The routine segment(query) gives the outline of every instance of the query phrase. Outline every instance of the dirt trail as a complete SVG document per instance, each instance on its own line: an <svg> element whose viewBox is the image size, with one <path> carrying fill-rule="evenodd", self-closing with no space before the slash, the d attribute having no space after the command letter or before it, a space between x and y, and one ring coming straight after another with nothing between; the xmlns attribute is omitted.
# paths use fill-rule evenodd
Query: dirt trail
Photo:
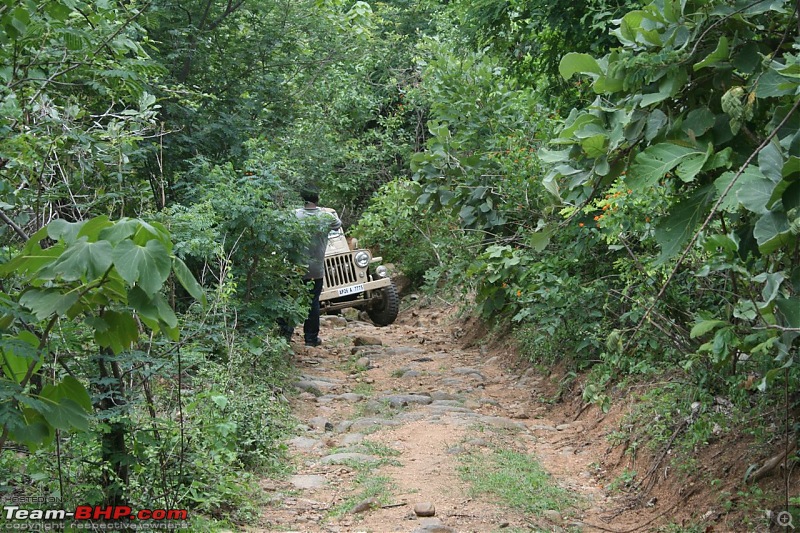
<svg viewBox="0 0 800 533"><path fill-rule="evenodd" d="M272 502L262 513L260 524L249 531L372 532L609 531L631 529L632 525L609 518L620 503L602 487L596 475L606 443L582 421L565 420L536 399L542 379L530 370L519 375L510 356L488 353L484 348L464 349L459 338L469 333L470 324L439 309L417 308L404 311L394 325L379 329L366 322L335 317L323 318L323 347L307 348L295 344L295 359L303 378L297 385L303 392L292 400L294 412L309 428L288 443L297 474L284 481L265 480L262 485ZM469 485L459 477L459 467L470 453L512 450L532 455L553 475L553 482L570 491L570 505L561 509L545 509L536 515L505 507L489 494L470 495ZM433 503L436 515L429 519L417 516L414 509L420 503ZM633 523L647 523L646 510ZM586 524L604 525L602 530ZM365 510L353 509L360 502Z"/></svg>

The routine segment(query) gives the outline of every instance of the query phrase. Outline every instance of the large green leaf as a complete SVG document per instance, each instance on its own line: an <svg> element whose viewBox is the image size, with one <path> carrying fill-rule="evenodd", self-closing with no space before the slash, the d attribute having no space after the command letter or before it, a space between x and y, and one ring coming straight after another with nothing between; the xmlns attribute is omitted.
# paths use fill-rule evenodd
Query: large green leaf
<svg viewBox="0 0 800 533"><path fill-rule="evenodd" d="M63 293L56 289L28 289L20 298L20 304L30 309L39 320L43 320L55 314L62 316L66 315L68 310L78 301L78 292L73 290L66 293Z"/></svg>
<svg viewBox="0 0 800 533"><path fill-rule="evenodd" d="M738 195L740 189L749 187L749 185L766 179L758 168L753 165L749 165L739 177L730 189L720 206L722 210L732 213L737 211L740 205ZM714 184L718 196L722 195L726 190L737 173L732 171L725 173L715 180Z"/></svg>
<svg viewBox="0 0 800 533"><path fill-rule="evenodd" d="M100 278L112 264L112 245L108 241L88 242L88 237L84 236L69 246L57 261L51 267L52 271L66 281L73 281L80 280L85 276L88 281Z"/></svg>
<svg viewBox="0 0 800 533"><path fill-rule="evenodd" d="M759 167L765 177L776 183L780 182L783 179L782 172L784 165L783 155L780 147L775 140L763 148L758 155L758 161Z"/></svg>
<svg viewBox="0 0 800 533"><path fill-rule="evenodd" d="M772 180L765 178L758 178L749 180L743 181L737 191L736 195L740 203L750 211L759 214L765 214L770 211L767 207L776 185Z"/></svg>
<svg viewBox="0 0 800 533"><path fill-rule="evenodd" d="M655 185L677 166L682 165L680 172L681 179L687 182L692 181L708 158L708 152L700 151L695 148L672 143L666 142L651 146L636 156L635 162L631 166L626 183L635 190L644 191Z"/></svg>
<svg viewBox="0 0 800 533"><path fill-rule="evenodd" d="M127 218L123 218L115 222L112 226L104 228L99 235L100 239L109 241L114 245L128 238L133 235L139 227L139 220Z"/></svg>
<svg viewBox="0 0 800 533"><path fill-rule="evenodd" d="M88 220L83 224L78 232L77 237L86 236L89 241L93 242L97 240L100 233L105 229L113 225L106 215L102 215Z"/></svg>
<svg viewBox="0 0 800 533"><path fill-rule="evenodd" d="M559 72L565 80L569 80L575 73L602 74L602 71L595 58L588 54L572 52L565 55L561 60L559 64Z"/></svg>
<svg viewBox="0 0 800 533"><path fill-rule="evenodd" d="M713 187L707 186L695 190L673 207L668 216L657 225L655 232L655 238L661 248L661 255L655 260L655 265L660 265L678 254L694 233L714 193Z"/></svg>
<svg viewBox="0 0 800 533"><path fill-rule="evenodd" d="M753 234L758 243L759 249L763 254L768 254L773 252L784 246L790 245L795 239L791 233L788 219L785 213L781 212L769 212L761 217L756 223Z"/></svg>
<svg viewBox="0 0 800 533"><path fill-rule="evenodd" d="M726 321L720 320L703 320L691 328L690 334L690 338L694 339L707 333L718 327L730 324Z"/></svg>
<svg viewBox="0 0 800 533"><path fill-rule="evenodd" d="M33 453L41 447L49 444L53 440L55 433L52 428L45 420L43 416L37 412L25 416L26 424L9 431L9 435L14 441L22 443Z"/></svg>
<svg viewBox="0 0 800 533"><path fill-rule="evenodd" d="M61 255L64 250L64 243L59 243L43 250L37 243L31 246L26 246L25 250L14 258L6 263L0 266L0 274L4 275L15 274L35 274L56 261Z"/></svg>
<svg viewBox="0 0 800 533"><path fill-rule="evenodd" d="M782 314L788 327L793 328L800 328L800 297L796 296L789 298L780 298L776 299L776 305Z"/></svg>
<svg viewBox="0 0 800 533"><path fill-rule="evenodd" d="M782 172L782 178L792 181L800 178L800 157L792 155L788 159L784 165Z"/></svg>
<svg viewBox="0 0 800 533"><path fill-rule="evenodd" d="M773 69L770 69L759 78L756 88L756 96L762 99L767 98L784 96L796 94L800 85L797 80L785 77L781 75Z"/></svg>
<svg viewBox="0 0 800 533"><path fill-rule="evenodd" d="M114 353L118 354L130 348L138 339L139 332L137 323L134 317L130 314L125 312L109 311L105 311L101 317L90 317L85 320L95 331L95 339L99 346L111 348Z"/></svg>
<svg viewBox="0 0 800 533"><path fill-rule="evenodd" d="M151 239L143 247L129 240L124 240L115 246L112 254L114 266L125 281L132 285L137 284L149 295L155 294L163 285L170 273L172 263L168 250L159 240Z"/></svg>
<svg viewBox="0 0 800 533"><path fill-rule="evenodd" d="M197 281L194 276L183 261L177 257L173 257L173 271L177 279L192 297L199 301L205 306L207 302L206 297L201 285Z"/></svg>
<svg viewBox="0 0 800 533"><path fill-rule="evenodd" d="M78 233L85 222L83 221L75 222L71 222L61 219L55 219L47 225L47 234L51 239L63 242L68 245L74 243L78 236Z"/></svg>
<svg viewBox="0 0 800 533"><path fill-rule="evenodd" d="M715 64L721 61L727 60L729 56L729 45L727 37L723 35L719 39L716 49L700 62L694 64L693 69L695 71Z"/></svg>
<svg viewBox="0 0 800 533"><path fill-rule="evenodd" d="M29 369L32 362L36 362L33 371L36 372L41 368L43 362L40 357L38 349L39 339L32 333L23 331L13 337L9 337L3 338L0 342L0 365L2 365L3 373L14 383L20 384Z"/></svg>
<svg viewBox="0 0 800 533"><path fill-rule="evenodd" d="M67 375L61 379L60 383L56 387L56 393L58 399L66 398L70 399L78 404L87 412L91 412L93 408L90 396L82 383L72 376Z"/></svg>
<svg viewBox="0 0 800 533"><path fill-rule="evenodd" d="M47 408L42 411L43 418L54 428L61 430L69 430L76 429L82 431L87 431L89 427L88 420L88 414L78 403L69 398L62 398L60 401L47 404Z"/></svg>
<svg viewBox="0 0 800 533"><path fill-rule="evenodd" d="M138 228L134 235L134 242L139 245L143 245L155 239L164 246L167 251L171 251L172 245L169 232L163 224L154 221L149 223L137 218Z"/></svg>

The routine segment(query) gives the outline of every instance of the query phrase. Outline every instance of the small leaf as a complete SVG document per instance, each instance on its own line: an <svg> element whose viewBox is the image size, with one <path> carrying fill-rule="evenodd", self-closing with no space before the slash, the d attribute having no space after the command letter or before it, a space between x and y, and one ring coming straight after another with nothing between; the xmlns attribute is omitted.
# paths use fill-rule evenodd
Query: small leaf
<svg viewBox="0 0 800 533"><path fill-rule="evenodd" d="M550 228L537 232L531 233L528 239L529 245L537 252L541 252L545 250L549 244L554 231L552 228Z"/></svg>
<svg viewBox="0 0 800 533"><path fill-rule="evenodd" d="M763 279L759 279L760 275L753 280L760 282L767 281L762 291L763 302L759 304L759 308L764 309L768 307L777 296L781 285L786 278L782 272L778 272L774 273L765 273Z"/></svg>
<svg viewBox="0 0 800 533"><path fill-rule="evenodd" d="M715 114L707 107L704 106L697 109L692 110L687 116L686 120L682 123L681 128L685 133L693 135L695 137L700 137L708 131L713 128L716 118Z"/></svg>

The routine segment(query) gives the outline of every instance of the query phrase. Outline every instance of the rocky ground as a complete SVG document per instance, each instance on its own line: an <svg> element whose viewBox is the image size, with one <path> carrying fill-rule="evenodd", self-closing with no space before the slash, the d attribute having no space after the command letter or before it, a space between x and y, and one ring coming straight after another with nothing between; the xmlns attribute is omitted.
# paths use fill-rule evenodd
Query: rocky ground
<svg viewBox="0 0 800 533"><path fill-rule="evenodd" d="M307 425L288 443L296 474L284 480L265 480L262 485L270 500L255 531L352 532L648 531L671 510L655 500L632 509L627 496L609 486L601 466L609 447L603 436L614 424L601 425L598 418L541 402L545 378L524 367L511 355L476 344L466 349L463 339L475 336L474 325L453 315L452 310L417 307L404 311L394 325L381 329L355 317L323 317L322 347L308 348L294 342L295 362L303 378L295 385L302 393L292 398L294 414ZM562 488L567 500L558 505L515 510L488 493L475 494L459 473L470 463L473 476L494 467L480 462L505 449L534 458L551 474L550 485ZM524 497L533 503L547 488L519 487Z"/></svg>

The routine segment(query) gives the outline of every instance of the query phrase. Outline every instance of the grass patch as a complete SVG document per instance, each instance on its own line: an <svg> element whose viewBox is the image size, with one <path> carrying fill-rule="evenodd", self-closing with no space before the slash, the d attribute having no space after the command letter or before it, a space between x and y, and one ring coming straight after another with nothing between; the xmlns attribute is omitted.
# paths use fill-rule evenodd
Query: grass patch
<svg viewBox="0 0 800 533"><path fill-rule="evenodd" d="M471 484L471 495L488 494L493 495L510 507L523 510L524 512L539 515L546 510L554 510L561 511L569 506L571 497L567 491L557 486L549 475L533 457L514 451L495 449L496 450L464 455L459 470L460 477Z"/></svg>
<svg viewBox="0 0 800 533"><path fill-rule="evenodd" d="M389 476L373 476L366 472L363 472L358 474L354 480L354 487L355 493L344 501L332 508L328 517L336 519L348 514L360 503L369 498L373 498L381 505L386 505L392 502L392 491L397 487Z"/></svg>
<svg viewBox="0 0 800 533"><path fill-rule="evenodd" d="M360 443L368 450L371 455L373 455L384 458L391 457L395 457L401 455L400 452L392 448L381 443L377 443L369 440L365 440Z"/></svg>
<svg viewBox="0 0 800 533"><path fill-rule="evenodd" d="M359 382L353 387L352 391L353 393L361 395L365 397L371 397L374 393L374 387L368 383Z"/></svg>

